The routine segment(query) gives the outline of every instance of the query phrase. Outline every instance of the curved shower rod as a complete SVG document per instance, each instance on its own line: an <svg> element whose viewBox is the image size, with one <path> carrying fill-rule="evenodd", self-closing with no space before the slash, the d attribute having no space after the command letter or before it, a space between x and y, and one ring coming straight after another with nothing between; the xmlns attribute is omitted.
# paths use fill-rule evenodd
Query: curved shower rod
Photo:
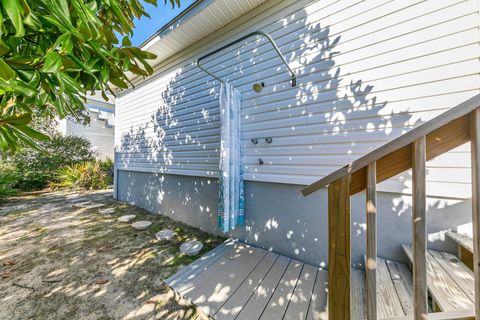
<svg viewBox="0 0 480 320"><path fill-rule="evenodd" d="M236 44L250 37L255 36L262 36L266 38L270 42L280 58L287 68L291 76L291 81L292 87L296 87L296 77L292 70L283 56L280 50L276 44L271 36L266 33L262 31L255 31L248 34L219 48L197 59L196 64L199 68L217 80L223 83L224 82L222 79L211 73L201 66L200 61L205 59L223 50L228 47Z"/></svg>

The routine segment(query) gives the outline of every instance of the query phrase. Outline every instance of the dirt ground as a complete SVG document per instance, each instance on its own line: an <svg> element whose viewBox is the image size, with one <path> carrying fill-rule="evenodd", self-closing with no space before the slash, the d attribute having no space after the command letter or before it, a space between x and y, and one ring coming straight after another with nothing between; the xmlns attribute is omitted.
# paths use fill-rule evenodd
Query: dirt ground
<svg viewBox="0 0 480 320"><path fill-rule="evenodd" d="M180 253L179 247L185 240L198 239L206 245L200 254L210 250L224 240L187 226L160 215L154 215L135 207L111 199L111 190L92 192L83 192L78 196L71 192L55 192L31 194L13 198L0 205L0 319L195 319L201 318L194 308L176 299L172 292L162 281L198 257L189 257ZM127 223L118 222L116 218L125 214L137 214L136 220L148 220L154 222L147 231L136 231ZM177 232L177 238L168 242L159 242L155 237L155 233L164 228L171 228ZM114 214L102 214L98 211L107 208L115 208ZM102 202L103 207L90 209L85 206Z"/></svg>

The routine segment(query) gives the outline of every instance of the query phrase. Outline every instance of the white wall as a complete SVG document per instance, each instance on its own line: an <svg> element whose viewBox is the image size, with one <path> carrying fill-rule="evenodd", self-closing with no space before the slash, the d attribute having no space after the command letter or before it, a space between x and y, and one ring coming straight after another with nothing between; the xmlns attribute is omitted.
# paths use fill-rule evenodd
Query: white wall
<svg viewBox="0 0 480 320"><path fill-rule="evenodd" d="M90 119L90 123L86 125L79 124L69 119L64 119L59 122L59 129L63 135L73 135L83 137L90 141L93 149L96 153L98 158L103 159L109 158L114 159L114 136L115 131L112 125L106 125L106 121L103 119L99 119L98 112L89 111ZM113 108L105 108L101 110L107 110L113 113ZM86 110L90 110L88 106Z"/></svg>
<svg viewBox="0 0 480 320"><path fill-rule="evenodd" d="M228 40L208 42L202 53L195 52L189 57L176 60L172 66L116 99L116 139L118 167L134 171L159 172L198 176L216 176L219 152L218 83L193 65L194 60L214 47L254 30L264 30L274 38L298 77L297 88L290 87L289 75L267 42L253 40L224 51L211 58L205 65L212 72L232 82L242 93L242 138L245 178L249 180L298 184L308 184L480 92L479 0L446 0L442 1L398 0L326 1L291 1L291 5L283 9L285 1L234 29L244 31L219 32L211 37ZM464 146L429 163L427 192L432 195L465 198L469 196L470 180L468 146ZM408 193L411 174L407 173L382 184L380 190ZM273 137L273 143L269 145L262 141L256 146L249 141L254 137ZM261 81L267 85L261 94L253 92L252 84ZM256 164L260 156L265 163L262 167Z"/></svg>

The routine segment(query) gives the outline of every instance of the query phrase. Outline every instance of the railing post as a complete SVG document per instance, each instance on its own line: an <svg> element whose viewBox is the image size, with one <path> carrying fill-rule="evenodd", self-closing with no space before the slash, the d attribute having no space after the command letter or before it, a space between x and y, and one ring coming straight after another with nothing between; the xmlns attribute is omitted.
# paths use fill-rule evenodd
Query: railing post
<svg viewBox="0 0 480 320"><path fill-rule="evenodd" d="M473 239L473 263L475 282L474 286L475 294L475 315L478 320L480 317L480 242L480 238L479 234L480 230L480 190L479 186L480 180L480 109L477 109L471 113L470 134L471 146L472 192L472 217Z"/></svg>
<svg viewBox="0 0 480 320"><path fill-rule="evenodd" d="M366 234L366 268L367 312L367 319L372 320L376 320L377 318L376 274L377 268L377 210L376 177L376 161L367 166L367 179L366 202L366 221L367 225Z"/></svg>
<svg viewBox="0 0 480 320"><path fill-rule="evenodd" d="M427 305L428 301L427 288L426 264L427 242L426 236L427 232L426 227L426 137L424 136L413 142L412 170L413 174L413 208L412 212L413 234L413 276L414 298L414 319L428 319L428 312Z"/></svg>
<svg viewBox="0 0 480 320"><path fill-rule="evenodd" d="M351 278L350 228L350 189L351 175L349 174L330 184L328 188L328 223L329 251L328 255L329 259L329 267L328 271L329 277L329 293L328 306L329 320L351 320L351 292L350 288Z"/></svg>

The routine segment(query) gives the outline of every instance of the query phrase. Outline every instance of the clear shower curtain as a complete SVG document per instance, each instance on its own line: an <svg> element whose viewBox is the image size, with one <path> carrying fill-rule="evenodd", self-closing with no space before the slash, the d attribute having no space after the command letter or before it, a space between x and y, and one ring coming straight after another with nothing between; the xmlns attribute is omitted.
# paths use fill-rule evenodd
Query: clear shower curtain
<svg viewBox="0 0 480 320"><path fill-rule="evenodd" d="M240 92L228 83L222 83L220 91L221 142L220 156L219 195L219 206L218 219L219 227L223 232L227 232L244 223L244 194L243 171L241 163L240 144L240 111L241 99Z"/></svg>

